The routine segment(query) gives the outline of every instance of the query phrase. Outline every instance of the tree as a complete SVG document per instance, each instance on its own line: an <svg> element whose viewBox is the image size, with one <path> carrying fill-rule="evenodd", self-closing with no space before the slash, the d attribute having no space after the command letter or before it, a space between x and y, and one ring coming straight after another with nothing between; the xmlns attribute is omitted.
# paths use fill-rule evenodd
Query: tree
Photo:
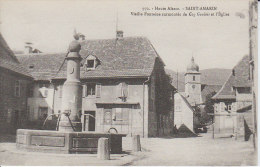
<svg viewBox="0 0 260 167"><path fill-rule="evenodd" d="M214 117L207 114L214 114L214 100L211 98L217 93L214 91L206 95L205 105L204 110L205 108L205 114L202 115L202 121L205 123L209 123L211 121L212 123L213 118Z"/></svg>

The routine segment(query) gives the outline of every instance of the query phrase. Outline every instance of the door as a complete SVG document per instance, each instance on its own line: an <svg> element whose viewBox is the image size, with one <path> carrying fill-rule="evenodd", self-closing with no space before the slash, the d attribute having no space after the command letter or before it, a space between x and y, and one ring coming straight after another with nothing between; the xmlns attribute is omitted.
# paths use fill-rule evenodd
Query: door
<svg viewBox="0 0 260 167"><path fill-rule="evenodd" d="M84 131L95 131L95 124L96 112L94 111L85 111L84 114Z"/></svg>
<svg viewBox="0 0 260 167"><path fill-rule="evenodd" d="M12 127L12 131L14 134L19 127L20 125L20 118L19 117L20 115L18 110L15 110L12 115L12 122L11 120L12 124L13 129Z"/></svg>

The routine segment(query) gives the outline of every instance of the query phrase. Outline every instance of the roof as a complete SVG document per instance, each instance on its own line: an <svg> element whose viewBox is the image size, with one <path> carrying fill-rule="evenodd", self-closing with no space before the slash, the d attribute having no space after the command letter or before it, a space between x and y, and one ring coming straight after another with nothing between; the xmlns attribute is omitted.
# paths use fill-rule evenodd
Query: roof
<svg viewBox="0 0 260 167"><path fill-rule="evenodd" d="M81 49L80 54L83 58L80 64L84 64L88 55L92 55L97 57L100 61L100 65L97 66L95 70L85 71L83 67L81 67L81 79L91 78L122 77L147 77L151 75L154 67L155 61L157 58L161 61L159 56L154 48L148 39L144 37L125 37L119 40L113 39L85 40L81 44ZM65 57L66 53L45 54L41 53L37 54L25 55L20 55L18 58L21 63L28 69L36 80L46 80L54 78L59 79L64 79L66 76L66 61L61 69L61 70L57 75L57 72L63 61ZM29 67L33 65L33 69Z"/></svg>
<svg viewBox="0 0 260 167"><path fill-rule="evenodd" d="M199 68L198 64L195 63L194 59L193 55L190 63L187 67L187 73L199 73Z"/></svg>
<svg viewBox="0 0 260 167"><path fill-rule="evenodd" d="M27 77L31 77L30 73L20 64L16 57L7 44L3 37L1 33L0 34L0 67L7 69L11 71Z"/></svg>
<svg viewBox="0 0 260 167"><path fill-rule="evenodd" d="M177 92L186 104L190 109L190 110L194 112L194 110L190 103L188 101L182 94L182 92L178 92L177 90Z"/></svg>
<svg viewBox="0 0 260 167"><path fill-rule="evenodd" d="M242 113L247 112L252 110L252 104L245 106L237 110L238 113Z"/></svg>
<svg viewBox="0 0 260 167"><path fill-rule="evenodd" d="M236 98L235 95L235 93L232 88L235 87L251 87L251 82L249 79L249 56L244 56L239 62L232 70L229 77L226 82L225 82L221 88L217 93L217 94L212 97L212 99L221 99L221 100L225 99L229 99L231 100Z"/></svg>

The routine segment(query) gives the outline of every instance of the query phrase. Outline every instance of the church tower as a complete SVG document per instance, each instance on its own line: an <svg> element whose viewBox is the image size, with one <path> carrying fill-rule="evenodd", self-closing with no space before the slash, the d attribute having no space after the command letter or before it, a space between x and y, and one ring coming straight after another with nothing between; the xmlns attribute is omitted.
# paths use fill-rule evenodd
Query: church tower
<svg viewBox="0 0 260 167"><path fill-rule="evenodd" d="M195 63L194 58L195 57L192 57L191 62L187 67L187 70L185 74L185 91L186 97L189 102L192 106L194 106L198 104L201 104L202 100L201 93L201 75L199 71L199 66Z"/></svg>

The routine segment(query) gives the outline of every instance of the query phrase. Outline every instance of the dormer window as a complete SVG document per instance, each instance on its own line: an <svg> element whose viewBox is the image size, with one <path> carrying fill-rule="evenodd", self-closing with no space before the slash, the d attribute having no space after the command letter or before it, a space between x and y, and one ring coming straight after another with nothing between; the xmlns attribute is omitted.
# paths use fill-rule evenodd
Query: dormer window
<svg viewBox="0 0 260 167"><path fill-rule="evenodd" d="M95 60L87 60L87 68L94 68L95 62Z"/></svg>
<svg viewBox="0 0 260 167"><path fill-rule="evenodd" d="M86 58L85 65L86 70L94 70L97 66L99 62L99 61L96 56L90 55Z"/></svg>

